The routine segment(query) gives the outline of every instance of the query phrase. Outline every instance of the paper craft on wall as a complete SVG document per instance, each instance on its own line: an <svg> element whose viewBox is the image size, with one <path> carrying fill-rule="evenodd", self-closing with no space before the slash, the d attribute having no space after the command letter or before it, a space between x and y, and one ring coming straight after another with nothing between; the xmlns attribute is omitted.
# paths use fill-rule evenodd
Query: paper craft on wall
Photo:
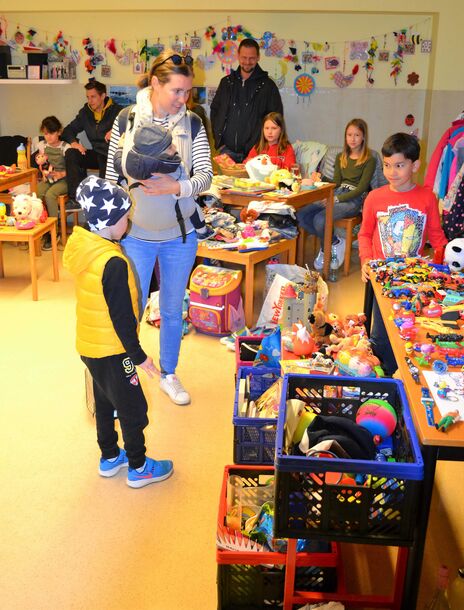
<svg viewBox="0 0 464 610"><path fill-rule="evenodd" d="M331 57L326 57L324 58L325 68L327 70L333 70L337 69L340 65L340 60L339 58L334 56L329 56Z"/></svg>
<svg viewBox="0 0 464 610"><path fill-rule="evenodd" d="M368 42L364 41L351 41L350 44L350 60L366 60L368 56L367 52L368 50Z"/></svg>
<svg viewBox="0 0 464 610"><path fill-rule="evenodd" d="M314 79L309 73L303 73L295 78L294 83L294 89L298 96L303 98L308 98L313 92L315 88L316 84Z"/></svg>

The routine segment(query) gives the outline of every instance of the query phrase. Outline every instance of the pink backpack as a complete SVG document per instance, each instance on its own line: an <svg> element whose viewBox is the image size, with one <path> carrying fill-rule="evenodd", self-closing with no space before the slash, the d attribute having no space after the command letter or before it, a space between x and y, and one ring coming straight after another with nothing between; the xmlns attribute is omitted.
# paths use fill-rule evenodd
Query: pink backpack
<svg viewBox="0 0 464 610"><path fill-rule="evenodd" d="M198 265L190 277L190 297L189 316L192 324L198 331L208 334L220 336L229 334L244 327L244 315L240 287L242 276L242 271L204 265Z"/></svg>

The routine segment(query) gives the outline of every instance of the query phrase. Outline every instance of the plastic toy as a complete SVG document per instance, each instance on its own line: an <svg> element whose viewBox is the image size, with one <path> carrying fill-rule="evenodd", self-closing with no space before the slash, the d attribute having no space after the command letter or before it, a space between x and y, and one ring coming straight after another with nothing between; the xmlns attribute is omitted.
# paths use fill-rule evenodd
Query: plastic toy
<svg viewBox="0 0 464 610"><path fill-rule="evenodd" d="M391 436L396 428L397 420L397 415L395 410L390 403L385 400L379 399L369 399L359 408L356 417L356 423L369 430L373 436L377 435L382 439Z"/></svg>
<svg viewBox="0 0 464 610"><path fill-rule="evenodd" d="M434 386L437 387L437 393L438 397L445 400L456 401L459 399L452 393L453 391L444 380L439 382L435 382Z"/></svg>
<svg viewBox="0 0 464 610"><path fill-rule="evenodd" d="M452 425L459 420L459 410L454 410L445 414L435 426L437 430L444 432Z"/></svg>
<svg viewBox="0 0 464 610"><path fill-rule="evenodd" d="M411 375L416 383L420 383L419 370L417 366L415 366L411 359L409 357L405 357L405 360L411 374Z"/></svg>
<svg viewBox="0 0 464 610"><path fill-rule="evenodd" d="M432 318L437 318L441 317L443 309L439 304L432 300L428 306L422 308L422 314L425 316Z"/></svg>
<svg viewBox="0 0 464 610"><path fill-rule="evenodd" d="M314 338L310 335L308 330L300 320L298 323L294 324L292 328L293 342L293 352L298 356L307 356L315 351L315 346L316 346Z"/></svg>
<svg viewBox="0 0 464 610"><path fill-rule="evenodd" d="M421 390L421 402L424 407L426 411L426 415L429 426L435 426L435 423L433 411L434 402L429 389L422 387Z"/></svg>
<svg viewBox="0 0 464 610"><path fill-rule="evenodd" d="M280 190L282 188L290 190L294 192L298 192L300 187L299 182L292 174L289 170L283 169L278 169L273 171L270 176L266 178L266 182L268 182Z"/></svg>

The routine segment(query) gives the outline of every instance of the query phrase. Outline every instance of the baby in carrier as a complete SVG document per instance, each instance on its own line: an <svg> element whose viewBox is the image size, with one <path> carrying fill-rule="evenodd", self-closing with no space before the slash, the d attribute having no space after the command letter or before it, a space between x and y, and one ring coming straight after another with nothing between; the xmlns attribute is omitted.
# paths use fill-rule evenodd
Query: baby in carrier
<svg viewBox="0 0 464 610"><path fill-rule="evenodd" d="M135 129L133 145L127 154L124 172L122 159L124 151L120 146L114 156L114 167L118 174L122 175L127 174L134 180L138 181L151 179L153 173L169 174L177 180L188 179L188 174L172 140L172 135L167 129L154 123L146 123ZM197 203L196 210L189 219L195 229L199 241L204 241L214 236L215 231L206 224L200 207ZM128 187L131 189L141 186L140 182L135 182ZM177 204L177 198L172 194L173 203ZM180 224L183 219L179 218Z"/></svg>

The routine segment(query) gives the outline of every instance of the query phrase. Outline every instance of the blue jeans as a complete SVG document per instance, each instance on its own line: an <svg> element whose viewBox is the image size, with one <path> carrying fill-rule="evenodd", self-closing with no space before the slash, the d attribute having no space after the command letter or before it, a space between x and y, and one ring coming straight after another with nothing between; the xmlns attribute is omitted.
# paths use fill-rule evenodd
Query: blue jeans
<svg viewBox="0 0 464 610"><path fill-rule="evenodd" d="M187 235L185 244L180 237L174 240L159 242L144 241L127 235L121 242L121 246L131 262L139 290L139 310L141 316L147 301L150 283L156 260L159 259L160 279L160 314L161 318L160 335L160 366L162 374L174 374L177 366L182 336L182 312L183 300L189 277L195 260L197 248L197 239L195 231Z"/></svg>
<svg viewBox="0 0 464 610"><path fill-rule="evenodd" d="M323 243L326 217L326 208L325 204L316 202L301 209L297 214L297 220L299 225L309 234L316 235ZM364 194L347 201L341 202L334 202L333 215L333 221L354 216L360 213L364 199ZM334 190L334 197L350 190L344 187L339 187Z"/></svg>
<svg viewBox="0 0 464 610"><path fill-rule="evenodd" d="M374 297L372 313L372 325L370 339L373 352L379 358L386 377L391 377L398 368L397 364L385 326L378 304Z"/></svg>

